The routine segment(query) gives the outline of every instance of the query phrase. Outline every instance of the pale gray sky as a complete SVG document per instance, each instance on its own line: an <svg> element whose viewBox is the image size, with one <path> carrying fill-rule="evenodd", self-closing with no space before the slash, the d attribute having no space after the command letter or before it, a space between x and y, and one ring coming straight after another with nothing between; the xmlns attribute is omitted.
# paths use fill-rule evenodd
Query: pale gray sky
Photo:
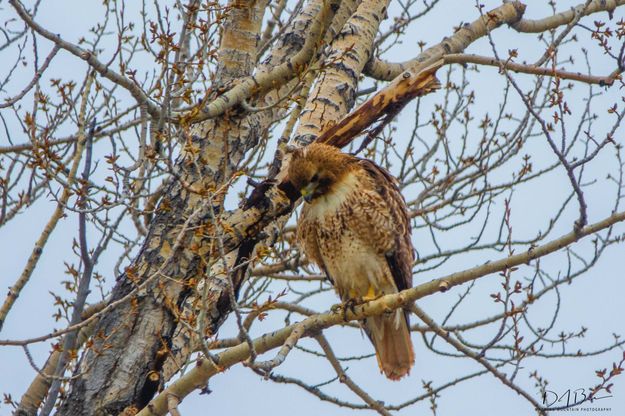
<svg viewBox="0 0 625 416"><path fill-rule="evenodd" d="M184 400L180 408L183 415L225 414L238 415L260 414L341 415L352 411L324 402L296 387L276 384L264 380L243 366L237 366L210 380L211 395L194 394ZM613 333L625 334L623 302L623 245L611 247L591 272L570 286L561 288L560 318L555 327L565 332L578 330L581 325L590 328L586 338L575 341L575 347L589 350L610 344ZM53 301L48 290L61 291L65 261L76 261L68 249L77 233L77 215L71 214L60 223L47 246L30 283L23 292L6 322L0 338L20 339L38 335L63 325L52 321ZM409 378L398 382L390 382L379 374L374 358L349 363L349 374L374 397L389 403L399 403L423 393L422 380L432 381L435 386L481 367L467 358L440 357L426 349L421 338L414 334L416 364ZM533 414L530 406L490 374L444 391L437 403L439 415L469 414L522 416ZM562 169L541 180L540 186L520 187L513 197L512 216L516 238L528 238L547 225L545 220L571 192ZM36 203L28 212L0 229L0 293L18 278L37 236L50 216L52 201ZM411 27L402 44L385 57L391 60L404 60L416 55L416 42L424 39L429 47L452 33L453 26L479 17L473 0L441 0L428 19ZM609 365L622 355L616 350L605 355L582 360L528 360L529 369L539 368L554 389L562 392L596 384L595 370ZM38 17L40 23L71 41L77 41L99 17L101 2L58 0L43 2ZM18 399L35 375L20 348L2 347L0 351L0 391ZM598 181L588 192L590 223L609 215L614 192L605 182L606 173L616 170L615 158L604 154L588 168L586 179ZM323 382L334 375L328 363L295 350L275 373L301 377L312 384ZM501 98L504 78L496 69L486 68L471 78L480 112L494 113ZM491 276L477 283L472 302L464 304L452 323L466 322L496 313L500 310L488 297L498 286L497 276ZM534 61L544 50L535 35L521 35L502 27L495 34L498 51L505 57L509 48L519 48L520 60ZM334 327L328 332L337 356L369 353L373 351L369 341L356 330ZM422 300L419 304L439 322L466 287L460 287ZM498 258L502 253L489 258L468 254L440 267L435 274L424 273L414 276L418 283ZM83 76L86 66L62 51L45 78L74 75L78 79ZM600 414L625 415L625 378L615 380L614 397L597 403L613 410ZM592 56L593 72L600 76L612 71L605 58L591 46L588 33L579 31L579 42L564 48L577 48L585 44L596 52ZM540 327L552 316L556 301L553 294L535 304L530 315ZM438 242L447 249L459 246L478 231L468 226L460 232L440 233ZM102 257L96 269L113 285L112 270L119 251L118 247ZM252 335L257 336L283 325L283 315L276 311L265 321L254 325ZM31 73L29 66L17 74L5 91L0 92L0 99L13 94L29 81ZM399 116L397 139L409 136L414 105L409 105ZM413 236L417 250L424 255L435 251L430 236L421 228ZM535 137L536 165L552 162L554 158L541 137ZM581 112L587 86L579 85L567 98L575 114ZM614 88L605 92L595 108L603 112L613 102L621 104L621 92ZM325 311L338 301L332 292L310 299L309 306ZM554 235L567 233L578 211L573 203L566 212ZM323 391L360 404L359 399L340 384L334 383ZM550 12L543 2L528 0L527 18L543 17ZM50 346L49 341L30 347L36 362L42 366ZM565 263L562 254L543 259L541 264L556 273ZM425 401L397 413L403 415L428 414L429 402ZM472 45L466 52L492 56L486 38ZM538 396L526 369L520 369L518 383ZM236 325L230 318L221 329L221 339L237 333ZM496 220L489 232L496 231L504 207L497 206L492 209ZM12 11L6 2L0 1L0 18L3 22ZM490 327L472 334L475 338L493 336L497 328ZM11 126L13 140L19 143L27 140L15 126ZM514 75L520 84L529 88L530 75ZM517 272L519 278L530 276L532 271L525 266ZM440 98L435 94L424 99L424 105L430 106ZM50 50L49 42L40 41L41 57ZM558 10L578 3L574 1L559 1ZM8 145L4 130L0 129L0 146ZM614 138L619 143L625 143L621 127ZM497 0L482 1L489 8L499 5ZM580 244L580 251L592 250L587 241ZM316 348L315 343L306 338L302 346ZM128 16L138 16L129 9L137 6L128 2ZM11 411L0 403L0 416ZM616 12L616 20L625 16L622 8ZM278 282L272 289L278 292L285 286ZM583 20L589 27L597 15ZM410 189L405 198L411 199L416 191ZM585 63L578 62L580 71L585 72ZM597 125L597 134L608 127ZM449 351L448 347L439 342L439 348ZM0 77L5 77L4 70L0 65ZM616 234L625 232L621 224Z"/></svg>

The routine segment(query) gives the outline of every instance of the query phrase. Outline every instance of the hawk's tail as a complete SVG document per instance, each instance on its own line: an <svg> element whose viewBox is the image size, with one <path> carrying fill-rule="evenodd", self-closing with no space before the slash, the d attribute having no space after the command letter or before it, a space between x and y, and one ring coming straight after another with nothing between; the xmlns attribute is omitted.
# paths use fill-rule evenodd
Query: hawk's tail
<svg viewBox="0 0 625 416"><path fill-rule="evenodd" d="M407 320L404 315L403 310L398 310L389 315L374 316L367 318L365 326L370 338L374 345L379 366L382 372L391 380L398 380L409 373L414 363L414 353Z"/></svg>

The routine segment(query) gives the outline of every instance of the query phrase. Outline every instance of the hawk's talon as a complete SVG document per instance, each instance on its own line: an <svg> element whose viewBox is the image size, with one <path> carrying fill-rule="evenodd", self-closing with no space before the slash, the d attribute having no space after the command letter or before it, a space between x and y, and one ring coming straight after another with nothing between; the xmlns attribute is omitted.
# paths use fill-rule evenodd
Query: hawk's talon
<svg viewBox="0 0 625 416"><path fill-rule="evenodd" d="M345 307L343 311L344 313L344 321L348 322L347 315L347 311L348 309L353 313L355 314L355 307L361 304L362 302L358 300L354 299L349 299L344 303Z"/></svg>
<svg viewBox="0 0 625 416"><path fill-rule="evenodd" d="M348 321L347 314L349 310L353 313L356 313L355 308L363 303L362 299L349 299L341 303L334 305L330 308L333 313L343 313L343 319L346 323Z"/></svg>
<svg viewBox="0 0 625 416"><path fill-rule="evenodd" d="M347 312L350 311L355 314L356 312L356 306L361 305L366 302L361 299L349 299L342 303L336 304L338 305L334 305L329 309L334 313L339 313L343 312L343 321L347 322L350 319L347 319Z"/></svg>
<svg viewBox="0 0 625 416"><path fill-rule="evenodd" d="M334 304L336 305L332 305L330 309L331 312L337 314L343 309L343 304Z"/></svg>

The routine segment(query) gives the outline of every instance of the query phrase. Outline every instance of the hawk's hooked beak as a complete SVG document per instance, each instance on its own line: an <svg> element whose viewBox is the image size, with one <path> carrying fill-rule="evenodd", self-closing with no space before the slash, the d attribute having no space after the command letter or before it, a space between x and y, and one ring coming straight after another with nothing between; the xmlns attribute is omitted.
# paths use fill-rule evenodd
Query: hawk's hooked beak
<svg viewBox="0 0 625 416"><path fill-rule="evenodd" d="M300 189L300 192L302 196L306 202L310 203L313 198L315 192L317 187L316 183L311 182L306 186L305 187Z"/></svg>

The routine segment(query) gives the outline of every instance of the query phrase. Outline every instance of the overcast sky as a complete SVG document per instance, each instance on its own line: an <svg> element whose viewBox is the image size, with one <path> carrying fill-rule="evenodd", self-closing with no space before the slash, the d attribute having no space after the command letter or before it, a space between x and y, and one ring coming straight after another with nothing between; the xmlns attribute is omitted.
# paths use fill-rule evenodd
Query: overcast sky
<svg viewBox="0 0 625 416"><path fill-rule="evenodd" d="M321 401L297 387L273 384L240 365L210 379L211 395L192 395L184 400L180 408L183 415L225 414L238 415L260 414L341 415L352 411ZM574 345L591 350L611 343L613 333L625 334L623 300L623 245L611 248L592 271L573 285L561 288L560 317L557 327L566 332L577 330L582 325L590 328L588 335ZM68 249L77 233L77 215L71 214L61 222L51 237L33 277L16 303L0 335L1 339L18 339L39 335L63 325L52 321L53 301L48 290L61 291L65 261L74 259ZM466 358L441 357L426 349L421 338L414 334L416 364L409 378L393 383L379 374L374 358L350 363L348 373L374 397L389 403L399 403L423 393L422 379L437 385L480 368L478 364ZM530 406L492 376L485 375L444 392L438 402L438 415L470 414L523 416L533 414ZM13 284L23 268L35 241L50 215L53 204L49 198L38 202L23 215L0 229L0 293ZM518 238L533 237L536 230L545 227L545 212L553 212L570 192L563 172L555 172L536 186L520 188L513 198L513 219ZM479 15L472 0L441 0L429 17L412 26L403 43L385 57L391 60L405 60L417 54L417 40L425 40L429 47L453 32L453 26L476 19ZM43 2L38 17L39 22L65 39L76 42L99 17L102 2L57 0ZM605 355L583 360L527 360L533 368L538 367L554 389L563 392L596 384L595 370L609 365L621 356L618 350ZM8 393L18 400L35 375L20 348L2 347L0 351L0 393ZM612 191L602 184L607 173L615 169L615 159L606 156L589 168L587 179L598 182L589 192L590 223L609 215ZM328 363L295 350L276 373L301 377L313 385L332 378L333 372ZM472 81L480 111L494 113L501 96L504 79L495 69L483 69ZM521 35L502 27L495 34L498 50L506 57L508 49L519 48L521 60L533 61L543 53L543 46L534 35ZM328 332L337 356L373 353L372 345L358 330L332 327ZM439 322L465 288L460 287L422 300L419 304ZM45 78L82 76L86 67L62 51ZM492 315L498 311L486 294L463 306L458 323ZM435 275L423 273L414 277L418 283L498 258L478 258L468 255L438 269ZM613 410L600 414L625 415L625 377L615 380L614 396L598 403ZM32 73L27 65L0 94L0 100L16 93L29 81ZM112 273L119 248L102 257L97 268L111 286L115 282ZM536 303L530 316L540 325L542 317L550 317L556 304L555 296ZM276 311L269 319L254 326L252 336L283 326L283 315ZM414 106L408 106L399 117L397 139L409 135ZM439 243L450 249L460 245L460 241L478 230L464 229L465 235L454 233L440 235ZM415 246L421 255L435 252L429 235L414 234ZM309 306L325 311L338 300L330 293L312 298ZM574 111L580 111L588 87L579 85L568 98ZM550 11L539 1L528 1L527 18L544 17ZM613 69L599 53L593 56L593 70L598 76L610 73ZM360 403L358 398L337 382L324 390L345 399ZM554 235L566 234L577 212L573 205L566 213ZM33 357L39 366L43 365L50 346L47 342L32 346ZM483 39L470 46L466 52L492 56L491 46ZM397 413L403 415L428 414L429 403L425 401ZM477 283L475 291L489 294L497 284L494 276ZM621 93L613 89L605 92L605 105L597 105L596 109L606 109L608 103L620 102ZM518 382L539 398L527 371L521 369ZM231 318L220 330L221 338L227 338L238 332ZM563 264L561 255L543 260L543 265L556 269ZM6 2L0 1L0 22L13 12ZM588 33L580 31L578 47L585 45L592 49ZM493 336L496 327L472 334L475 338ZM553 162L553 155L545 150L543 160L535 160L536 164ZM27 140L16 128L12 138L19 143ZM51 45L42 40L40 56L45 56ZM438 100L435 94L424 99L424 105L431 105ZM8 145L4 130L0 129L0 146ZM312 340L302 340L302 346L318 349ZM577 2L559 1L559 11ZM521 84L531 80L528 75L515 75ZM489 8L499 5L497 0L482 1ZM530 276L530 268L520 268L519 276ZM9 414L9 408L0 403L0 415ZM620 128L615 138L618 143L625 143ZM589 26L598 16L592 16L582 21ZM625 16L622 8L614 15L617 20ZM7 75L0 64L0 77ZM500 218L503 206L495 208ZM4 60L5 52L0 51L0 63ZM277 292L282 288L278 282L273 289ZM547 145L537 141L536 146Z"/></svg>

